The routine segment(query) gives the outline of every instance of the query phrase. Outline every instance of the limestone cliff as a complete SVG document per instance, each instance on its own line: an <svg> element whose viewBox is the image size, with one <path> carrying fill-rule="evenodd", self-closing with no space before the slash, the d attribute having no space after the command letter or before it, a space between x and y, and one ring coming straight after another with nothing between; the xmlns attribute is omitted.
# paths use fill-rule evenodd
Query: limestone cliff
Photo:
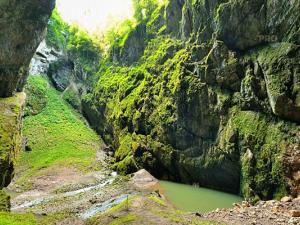
<svg viewBox="0 0 300 225"><path fill-rule="evenodd" d="M299 15L300 1L264 0L255 1L233 0L216 0L212 1L198 0L172 0L158 6L122 39L122 44L114 45L109 58L104 60L97 76L99 80L91 93L87 94L83 100L83 110L92 125L115 150L115 169L125 173L131 172L143 167L149 170L158 177L210 187L261 199L277 198L289 192L294 195L300 194L296 186L299 184L299 159L300 71L300 20ZM293 155L295 160L287 160L287 155Z"/></svg>
<svg viewBox="0 0 300 225"><path fill-rule="evenodd" d="M254 199L266 199L277 198L288 193L297 196L299 192L300 100L300 19L298 15L300 8L300 1L264 0L255 1L237 0L173 0L169 1L141 1L144 5L138 8L136 23L124 23L122 29L111 41L107 57L101 55L91 39L83 33L80 41L73 38L78 30L73 30L62 22L56 14L49 25L48 45L64 52L60 59L51 63L48 74L53 83L74 107L82 110L85 116L114 152L113 168L123 173L129 173L144 167L157 177L209 187L235 193ZM102 57L99 67L96 62ZM68 32L57 32L58 28Z"/></svg>

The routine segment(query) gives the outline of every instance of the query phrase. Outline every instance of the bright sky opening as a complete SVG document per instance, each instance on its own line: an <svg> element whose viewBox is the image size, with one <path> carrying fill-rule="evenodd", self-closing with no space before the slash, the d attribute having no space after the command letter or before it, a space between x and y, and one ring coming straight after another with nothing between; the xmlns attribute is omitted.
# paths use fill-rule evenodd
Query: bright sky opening
<svg viewBox="0 0 300 225"><path fill-rule="evenodd" d="M84 28L88 31L92 33L97 32L103 32L110 27L117 23L118 21L127 19L128 18L132 18L133 14L133 5L131 0L57 0L57 6L60 13L63 19L70 24L74 23Z"/></svg>

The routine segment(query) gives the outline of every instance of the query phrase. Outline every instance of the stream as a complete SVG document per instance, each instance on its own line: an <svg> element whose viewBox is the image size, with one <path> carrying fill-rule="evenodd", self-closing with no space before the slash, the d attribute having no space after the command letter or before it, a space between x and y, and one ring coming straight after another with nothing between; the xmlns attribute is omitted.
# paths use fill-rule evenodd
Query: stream
<svg viewBox="0 0 300 225"><path fill-rule="evenodd" d="M100 190L104 187L113 183L114 179L109 179L97 185L91 186L77 190L64 193L56 194L51 194L53 195L38 198L31 201L26 201L21 204L13 206L10 210L15 211L23 209L31 208L38 205L46 203L52 200L58 199L62 199L68 197L69 197L96 190Z"/></svg>
<svg viewBox="0 0 300 225"><path fill-rule="evenodd" d="M182 184L165 181L160 181L160 185L161 185L165 195L169 201L173 204L178 208L185 211L205 213L219 208L231 208L233 203L238 203L244 200L239 196L210 189L198 187Z"/></svg>

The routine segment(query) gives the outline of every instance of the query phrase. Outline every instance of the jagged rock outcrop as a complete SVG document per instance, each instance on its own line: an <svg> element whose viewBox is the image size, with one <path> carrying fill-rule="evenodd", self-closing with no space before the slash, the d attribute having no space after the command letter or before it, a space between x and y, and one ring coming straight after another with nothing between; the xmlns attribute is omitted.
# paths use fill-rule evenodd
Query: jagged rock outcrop
<svg viewBox="0 0 300 225"><path fill-rule="evenodd" d="M45 40L43 40L40 44L35 53L31 61L30 65L30 69L29 74L32 75L36 75L47 74L50 64L56 61L60 58L63 57L63 53L56 50L56 49L49 47L48 46Z"/></svg>
<svg viewBox="0 0 300 225"><path fill-rule="evenodd" d="M5 0L0 2L0 30L1 34L0 39L0 44L1 48L0 55L0 97L6 97L11 96L14 92L22 90L28 74L28 67L37 47L44 37L45 33L45 29L50 15L55 5L55 0L26 0L22 1L16 0Z"/></svg>
<svg viewBox="0 0 300 225"><path fill-rule="evenodd" d="M77 110L81 111L81 96L87 93L87 91L90 87L90 74L83 69L83 65L74 57L67 54L63 54L55 60L50 63L49 68L46 74L47 74L55 87L59 91L63 92L63 98Z"/></svg>

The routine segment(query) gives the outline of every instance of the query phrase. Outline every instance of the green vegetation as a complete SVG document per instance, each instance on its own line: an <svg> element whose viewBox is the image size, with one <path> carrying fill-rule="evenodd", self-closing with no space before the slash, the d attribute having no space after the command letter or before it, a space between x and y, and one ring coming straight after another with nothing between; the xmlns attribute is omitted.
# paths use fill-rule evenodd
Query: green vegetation
<svg viewBox="0 0 300 225"><path fill-rule="evenodd" d="M9 211L10 207L10 197L4 192L6 191L0 190L0 212L3 211Z"/></svg>
<svg viewBox="0 0 300 225"><path fill-rule="evenodd" d="M113 27L106 32L104 40L105 41L105 45L109 47L110 51L112 51L112 55L113 54L116 48L120 48L124 47L124 45L127 39L129 34L134 30L136 26L136 22L131 20L126 20L119 25L115 27Z"/></svg>
<svg viewBox="0 0 300 225"><path fill-rule="evenodd" d="M178 223L182 224L203 225L208 225L221 224L214 221L202 220L202 219L191 214L187 214L183 211L177 210L169 206L167 202L153 195L144 196L140 196L131 197L127 206L126 201L119 204L115 206L111 209L92 218L87 221L87 225L106 224L113 225L130 224L134 224L138 225L143 224L155 224L160 220L163 224Z"/></svg>
<svg viewBox="0 0 300 225"><path fill-rule="evenodd" d="M58 12L57 8L55 8L49 21L48 25L48 29L46 39L46 43L51 46L59 50L62 50L66 45L66 36L69 26L69 25L64 22Z"/></svg>
<svg viewBox="0 0 300 225"><path fill-rule="evenodd" d="M158 6L160 2L159 0L133 0L134 10L135 13L134 16L135 17L137 21L141 21L147 18L149 18Z"/></svg>
<svg viewBox="0 0 300 225"><path fill-rule="evenodd" d="M33 76L28 79L27 92L34 94L30 88L42 86L44 91L44 95L48 100L47 104L43 110L38 115L26 117L24 124L24 134L28 139L28 145L32 151L23 153L20 159L19 164L23 175L18 179L17 183L28 188L29 182L29 177L36 176L41 173L46 169L51 167L68 166L73 167L81 171L88 171L97 168L95 156L97 148L100 143L98 136L90 129L87 126L80 116L67 104L62 100L60 94L53 88L48 85L46 77L40 76Z"/></svg>
<svg viewBox="0 0 300 225"><path fill-rule="evenodd" d="M162 206L166 206L166 203L160 198L154 195L151 195L147 197L149 198L149 199L158 204Z"/></svg>
<svg viewBox="0 0 300 225"><path fill-rule="evenodd" d="M41 79L36 79L32 77L29 77L29 79L26 90L26 101L25 116L31 116L39 114L45 107L47 105L48 99L46 95L46 91L48 87L48 83L45 80Z"/></svg>
<svg viewBox="0 0 300 225"><path fill-rule="evenodd" d="M99 61L101 57L101 53L102 51L100 45L100 41L95 37L90 35L85 31L83 31L80 27L72 25L74 26L69 27L68 32L66 49L69 55L73 58L75 62L82 66L83 70L90 75L91 75L98 70L99 62Z"/></svg>
<svg viewBox="0 0 300 225"><path fill-rule="evenodd" d="M55 48L60 51L62 51L71 59L77 64L81 66L84 72L90 75L97 71L102 50L101 51L100 42L96 37L89 34L77 25L69 25L65 23L59 14L57 9L55 9L50 19L48 27L48 31L46 39L47 44Z"/></svg>
<svg viewBox="0 0 300 225"><path fill-rule="evenodd" d="M14 213L4 212L0 212L0 224L3 225L53 225L67 217L66 216L65 214L49 214L46 216L35 216L34 214L30 213Z"/></svg>
<svg viewBox="0 0 300 225"><path fill-rule="evenodd" d="M20 214L10 213L0 212L0 221L1 225L36 225L38 224L36 219L34 215L32 214Z"/></svg>
<svg viewBox="0 0 300 225"><path fill-rule="evenodd" d="M81 104L80 97L78 93L73 89L71 88L67 88L63 94L62 96L64 100L70 104L74 109L79 110L80 110Z"/></svg>
<svg viewBox="0 0 300 225"><path fill-rule="evenodd" d="M94 99L89 95L82 100L87 104L95 105L95 108L105 109L108 117L103 118L104 122L113 124L113 128L119 143L115 155L117 161L114 167L125 173L136 170L141 164L137 161L147 162L151 167L153 158L148 150L152 148L154 152L158 150L152 147L161 145L165 151L169 151L168 147L154 141L154 137L158 136L164 139L164 127L172 127L176 121L173 107L175 99L171 97L169 93L175 92L179 84L179 77L183 75L184 68L183 64L189 57L188 50L183 49L176 54L176 50L181 49L181 42L165 37L160 37L151 42L146 50L140 65L133 67L121 67L115 66L107 67L103 74L101 69L98 75L99 79L98 84L94 90L98 99ZM149 118L146 123L143 118ZM110 137L105 140L109 141Z"/></svg>
<svg viewBox="0 0 300 225"><path fill-rule="evenodd" d="M168 7L177 7L165 1L148 0L150 1L134 1L135 13L135 21L126 21L118 27L109 31L106 37L110 53L101 62L101 67L93 79L97 81L90 93L83 97L84 110L98 132L103 135L104 140L116 149L113 168L124 174L143 168L150 170L154 175L163 175L188 182L198 181L203 185L237 193L238 191L247 198L259 198L263 199L278 198L286 193L287 188L282 163L282 158L287 142L283 140L291 136L287 130L296 128L291 123L278 120L272 115L267 115L269 108L260 111L253 105L250 111L243 111L241 106L244 99L240 98L241 79L248 88L262 75L252 74L248 76L236 54L229 50L223 42L205 37L206 42L192 39L184 42L176 35L166 35L167 26L173 26L172 18L166 18ZM269 64L286 55L290 51L291 45L282 43L278 53L274 47L263 48L242 59L246 62L257 58L263 64ZM268 105L267 87L272 93L275 88L261 81L260 98L255 98L264 106ZM290 79L280 80L282 76L270 77L270 79L278 79L280 93L286 92ZM192 1L192 6L184 5L184 13L189 13L188 7L203 7L207 4L203 1ZM132 62L125 62L128 57L134 55L138 57ZM133 43L146 46L138 49ZM251 160L246 157L249 152L253 155ZM211 28L206 27L202 32L206 32ZM202 39L203 33L196 38ZM269 126L273 130L267 133ZM229 180L230 176L235 182Z"/></svg>
<svg viewBox="0 0 300 225"><path fill-rule="evenodd" d="M274 121L266 116L262 114L249 111L241 111L236 108L231 111L232 119L233 129L237 129L245 143L245 149L242 150L242 167L241 192L246 197L256 196L257 198L264 199L281 198L287 194L287 185L284 176L284 169L282 163L282 157L288 144L288 137L290 134L296 127L292 124Z"/></svg>
<svg viewBox="0 0 300 225"><path fill-rule="evenodd" d="M9 184L12 178L13 172L12 168L15 164L16 155L18 155L21 150L22 144L22 137L20 132L22 124L22 120L21 120L23 112L22 113L23 106L25 102L25 96L23 93L19 93L12 97L0 99L0 190L5 187ZM7 205L6 196L4 199L4 205ZM3 197L2 192L1 197L2 199Z"/></svg>
<svg viewBox="0 0 300 225"><path fill-rule="evenodd" d="M111 225L121 225L131 222L135 221L137 218L137 216L136 215L132 213L130 213L126 214L126 215L119 218L115 220L108 224Z"/></svg>

